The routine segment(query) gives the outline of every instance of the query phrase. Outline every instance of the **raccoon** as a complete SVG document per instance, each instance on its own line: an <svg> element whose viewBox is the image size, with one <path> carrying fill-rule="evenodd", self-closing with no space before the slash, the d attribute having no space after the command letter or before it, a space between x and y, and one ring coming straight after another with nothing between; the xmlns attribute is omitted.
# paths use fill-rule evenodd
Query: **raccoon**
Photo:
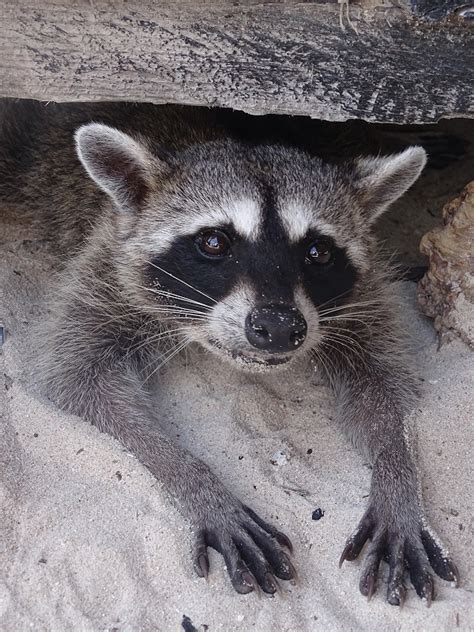
<svg viewBox="0 0 474 632"><path fill-rule="evenodd" d="M221 361L255 374L282 370L287 380L296 361L311 357L335 393L340 427L373 466L369 506L342 552L340 563L357 558L367 544L361 570L360 591L369 598L375 593L381 560L389 565L387 602L402 606L406 593L404 578L406 569L417 594L430 604L435 592L430 567L443 579L458 583L457 567L426 522L415 461L405 423L417 400L418 382L404 348L389 265L380 255L372 229L378 217L415 182L427 161L424 149L415 146L393 155L330 161L292 144L238 138L216 111L181 107L112 105L82 106L22 106L24 126L19 106L6 108L2 131L3 198L29 209L52 243L63 264L39 369L51 399L65 411L78 415L119 440L160 481L189 523L194 532L193 562L198 575L206 578L209 572L208 546L223 554L233 588L240 593L278 591L278 581L296 578L290 539L230 493L207 465L171 441L162 429L163 419L152 401L147 378L189 344L196 344Z"/></svg>

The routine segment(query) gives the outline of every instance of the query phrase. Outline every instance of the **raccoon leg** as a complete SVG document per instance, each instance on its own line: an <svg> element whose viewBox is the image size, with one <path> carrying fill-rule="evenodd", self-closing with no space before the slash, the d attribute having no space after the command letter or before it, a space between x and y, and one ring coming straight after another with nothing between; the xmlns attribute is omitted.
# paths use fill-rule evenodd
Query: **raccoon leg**
<svg viewBox="0 0 474 632"><path fill-rule="evenodd" d="M81 367L88 364L80 353L68 354L69 366L67 370L60 350L56 355L59 366L55 378L49 380L53 397L64 409L88 419L101 430L116 438L148 468L161 484L190 523L195 533L195 542L193 554L195 568L200 576L207 577L209 566L207 547L213 547L224 556L233 587L240 593L248 593L260 589L273 595L278 589L277 577L284 580L295 578L296 572L284 549L291 549L291 542L286 536L268 524L231 494L204 463L176 445L159 431L149 396L144 392L137 368L117 358L110 358L103 364L96 363L88 374Z"/></svg>
<svg viewBox="0 0 474 632"><path fill-rule="evenodd" d="M419 480L405 422L405 418L416 398L415 380L410 378L408 367L390 365L374 358L374 354L349 358L346 347L344 356L333 352L332 358L331 381L335 388L342 426L354 443L370 461L373 466L369 505L359 525L347 542L339 562L357 558L368 540L360 581L360 591L370 599L375 592L380 561L385 560L389 567L387 599L392 605L403 605L406 593L404 582L405 570L409 571L410 579L418 595L430 605L434 595L434 586L430 567L443 579L458 584L458 572L448 553L428 526L423 512Z"/></svg>

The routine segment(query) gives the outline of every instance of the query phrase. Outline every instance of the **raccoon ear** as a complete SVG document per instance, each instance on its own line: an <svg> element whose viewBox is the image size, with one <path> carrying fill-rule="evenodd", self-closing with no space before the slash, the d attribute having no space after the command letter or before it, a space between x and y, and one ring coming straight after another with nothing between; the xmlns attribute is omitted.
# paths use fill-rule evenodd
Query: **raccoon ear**
<svg viewBox="0 0 474 632"><path fill-rule="evenodd" d="M413 146L398 154L384 157L362 157L355 160L356 182L356 187L359 193L362 206L371 222L377 218L417 180L427 161L426 151L422 147Z"/></svg>
<svg viewBox="0 0 474 632"><path fill-rule="evenodd" d="M145 147L127 135L111 127L101 124L93 123L82 126L75 134L76 148L78 156L89 175L114 201L119 208L130 211L136 210L144 200L150 187L152 166L154 160Z"/></svg>

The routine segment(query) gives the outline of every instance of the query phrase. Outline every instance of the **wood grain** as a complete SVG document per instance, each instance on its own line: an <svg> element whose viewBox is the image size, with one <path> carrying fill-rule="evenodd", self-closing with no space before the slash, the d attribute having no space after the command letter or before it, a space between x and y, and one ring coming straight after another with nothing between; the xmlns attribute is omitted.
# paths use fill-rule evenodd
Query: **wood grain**
<svg viewBox="0 0 474 632"><path fill-rule="evenodd" d="M58 101L125 100L229 107L255 114L278 113L309 116L334 121L359 118L369 121L408 123L437 121L441 116L470 116L474 115L473 90L474 48L473 32L467 21L452 18L438 22L419 20L411 11L408 2L371 1L349 4L350 23L336 1L300 2L175 1L49 0L0 0L1 23L0 62L0 96Z"/></svg>

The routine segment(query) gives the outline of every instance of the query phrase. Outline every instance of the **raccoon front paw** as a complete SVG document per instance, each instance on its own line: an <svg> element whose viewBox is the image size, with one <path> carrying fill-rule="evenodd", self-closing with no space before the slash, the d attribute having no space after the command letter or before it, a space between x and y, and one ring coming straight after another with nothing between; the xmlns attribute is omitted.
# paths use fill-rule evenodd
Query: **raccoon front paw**
<svg viewBox="0 0 474 632"><path fill-rule="evenodd" d="M247 506L237 505L227 508L223 507L206 520L206 524L201 524L197 531L193 554L195 568L199 576L207 578L209 570L209 560L206 547L212 547L223 555L232 584L236 591L242 594L263 590L267 594L275 594L279 589L277 577L283 580L296 579L297 575L295 568L283 548L288 549L292 554L293 548L288 537L263 520Z"/></svg>
<svg viewBox="0 0 474 632"><path fill-rule="evenodd" d="M347 541L339 562L340 567L345 560L352 561L358 557L367 541L370 540L363 565L360 581L360 592L370 600L376 590L379 566L382 558L388 563L389 569L387 600L390 604L402 606L406 596L404 577L407 569L411 581L419 597L425 600L428 608L434 598L434 582L430 571L430 567L444 580L453 582L458 586L459 576L456 566L426 525L420 520L419 532L409 536L403 524L381 525L369 508L356 530Z"/></svg>

